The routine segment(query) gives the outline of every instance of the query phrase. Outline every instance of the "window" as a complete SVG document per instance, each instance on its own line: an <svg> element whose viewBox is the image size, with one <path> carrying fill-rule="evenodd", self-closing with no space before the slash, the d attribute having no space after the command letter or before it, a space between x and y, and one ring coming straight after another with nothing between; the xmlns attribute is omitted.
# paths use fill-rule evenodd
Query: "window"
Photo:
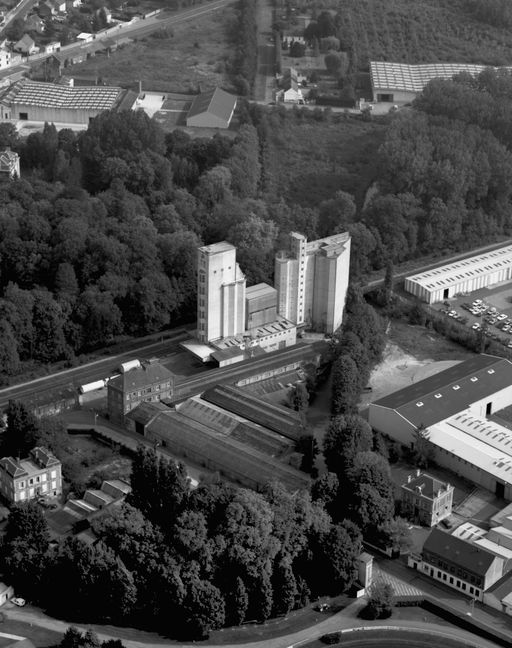
<svg viewBox="0 0 512 648"><path fill-rule="evenodd" d="M55 489L56 487L56 481L54 481L56 480L52 481L51 486L52 489Z"/></svg>
<svg viewBox="0 0 512 648"><path fill-rule="evenodd" d="M51 471L51 478L54 479L57 477L57 473L56 470L52 470L54 471Z"/></svg>
<svg viewBox="0 0 512 648"><path fill-rule="evenodd" d="M34 479L32 478L29 479L29 484L32 485L34 483Z"/></svg>
<svg viewBox="0 0 512 648"><path fill-rule="evenodd" d="M19 489L21 489L25 488L25 483L26 482L23 481L19 482L19 486L18 484Z"/></svg>

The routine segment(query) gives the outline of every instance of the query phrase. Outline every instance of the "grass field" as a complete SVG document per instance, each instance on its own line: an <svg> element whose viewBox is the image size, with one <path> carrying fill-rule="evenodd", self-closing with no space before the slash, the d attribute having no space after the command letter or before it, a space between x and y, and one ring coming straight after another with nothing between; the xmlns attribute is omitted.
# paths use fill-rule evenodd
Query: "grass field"
<svg viewBox="0 0 512 648"><path fill-rule="evenodd" d="M11 619L7 619L0 624L0 632L24 637L28 638L32 641L36 648L49 648L58 645L62 638L61 633L50 630L28 623L18 621Z"/></svg>
<svg viewBox="0 0 512 648"><path fill-rule="evenodd" d="M166 32L158 32L119 49L108 57L104 55L96 56L80 64L67 68L66 73L70 75L98 76L107 84L136 89L140 79L143 89L173 92L196 93L199 88L203 91L219 85L229 90L229 84L225 70L230 54L230 46L228 36L228 28L233 15L233 4L218 11L175 25Z"/></svg>
<svg viewBox="0 0 512 648"><path fill-rule="evenodd" d="M350 49L355 55L360 69L367 68L369 60L382 60L411 63L430 62L468 62L495 65L510 65L512 58L512 33L507 29L494 27L475 21L471 14L466 0L336 0L331 3L332 9L340 12L342 23L342 49Z"/></svg>
<svg viewBox="0 0 512 648"><path fill-rule="evenodd" d="M282 122L273 126L272 141L273 153L272 157L278 194L283 196L291 204L296 203L306 206L316 206L323 200L330 199L338 189L347 191L355 195L357 204L361 205L367 188L371 183L375 173L375 153L385 134L386 126L375 121L366 122L356 118L344 118L338 114L335 123L311 121L288 118Z"/></svg>

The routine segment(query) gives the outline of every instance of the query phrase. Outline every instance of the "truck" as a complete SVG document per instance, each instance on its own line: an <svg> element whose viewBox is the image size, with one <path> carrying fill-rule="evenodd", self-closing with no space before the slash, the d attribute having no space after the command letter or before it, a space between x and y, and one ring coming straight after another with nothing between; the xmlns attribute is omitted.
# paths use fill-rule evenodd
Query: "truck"
<svg viewBox="0 0 512 648"><path fill-rule="evenodd" d="M137 369L141 367L141 362L137 359L135 359L121 364L119 368L119 371L123 374L133 369Z"/></svg>

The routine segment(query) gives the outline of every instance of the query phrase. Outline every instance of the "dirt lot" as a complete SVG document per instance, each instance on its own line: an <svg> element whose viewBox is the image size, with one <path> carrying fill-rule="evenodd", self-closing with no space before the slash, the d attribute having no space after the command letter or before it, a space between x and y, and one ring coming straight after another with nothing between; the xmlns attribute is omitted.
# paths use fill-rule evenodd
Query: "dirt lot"
<svg viewBox="0 0 512 648"><path fill-rule="evenodd" d="M156 33L118 50L108 57L104 55L94 57L83 63L67 68L67 74L99 76L106 84L133 87L143 80L143 89L173 92L197 93L199 88L204 91L219 85L229 90L229 82L225 73L226 63L230 55L230 45L227 34L227 29L233 16L235 5L230 5L220 10L197 18L193 21L176 24L166 32Z"/></svg>

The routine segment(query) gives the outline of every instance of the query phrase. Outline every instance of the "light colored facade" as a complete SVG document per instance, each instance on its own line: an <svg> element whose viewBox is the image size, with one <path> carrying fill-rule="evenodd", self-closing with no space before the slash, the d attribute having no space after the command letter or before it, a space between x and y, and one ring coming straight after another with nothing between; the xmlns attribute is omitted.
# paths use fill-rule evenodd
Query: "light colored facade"
<svg viewBox="0 0 512 648"><path fill-rule="evenodd" d="M205 343L233 336L243 335L245 328L245 292L246 282L245 277L236 261L236 247L226 242L222 242L208 246L198 248L198 338L200 342Z"/></svg>
<svg viewBox="0 0 512 648"><path fill-rule="evenodd" d="M373 95L373 100L377 102L388 102L401 104L413 101L431 79L450 79L455 75L465 71L475 77L490 66L474 64L455 64L451 63L421 64L411 65L407 64L379 61L371 61L370 66L370 72ZM512 70L509 66L506 70Z"/></svg>
<svg viewBox="0 0 512 648"><path fill-rule="evenodd" d="M498 249L409 277L405 279L405 290L427 303L437 303L463 292L470 293L481 288L512 279L512 244Z"/></svg>
<svg viewBox="0 0 512 648"><path fill-rule="evenodd" d="M426 428L436 463L488 490L495 492L497 496L512 500L512 430L487 417L512 404L512 363L506 359L482 354L371 403L369 409L369 420L371 427L408 447L414 446L416 428L422 427Z"/></svg>
<svg viewBox="0 0 512 648"><path fill-rule="evenodd" d="M415 522L432 527L451 515L453 503L453 497L454 487L418 470L415 476L409 474L407 483L403 484L400 489L401 495L402 513Z"/></svg>
<svg viewBox="0 0 512 648"><path fill-rule="evenodd" d="M479 601L483 601L485 591L498 581L504 574L504 560L491 552L470 542L434 528L424 544L421 556L411 554L408 559L408 565L426 575Z"/></svg>
<svg viewBox="0 0 512 648"><path fill-rule="evenodd" d="M174 388L174 375L154 358L147 361L143 361L141 367L132 369L109 381L107 387L107 397L108 411L110 420L123 423L125 415L143 402L156 402L172 396Z"/></svg>
<svg viewBox="0 0 512 648"><path fill-rule="evenodd" d="M349 277L350 251L350 237L348 233L338 234L309 243L304 235L292 231L290 235L290 250L286 253L279 253L275 260L275 286L278 292L278 313L283 317L298 325L307 324L326 333L332 333L338 329L342 322Z"/></svg>
<svg viewBox="0 0 512 648"><path fill-rule="evenodd" d="M43 447L35 447L28 458L19 460L11 457L0 458L0 492L7 501L14 503L31 500L41 496L59 496L62 492L61 462Z"/></svg>

